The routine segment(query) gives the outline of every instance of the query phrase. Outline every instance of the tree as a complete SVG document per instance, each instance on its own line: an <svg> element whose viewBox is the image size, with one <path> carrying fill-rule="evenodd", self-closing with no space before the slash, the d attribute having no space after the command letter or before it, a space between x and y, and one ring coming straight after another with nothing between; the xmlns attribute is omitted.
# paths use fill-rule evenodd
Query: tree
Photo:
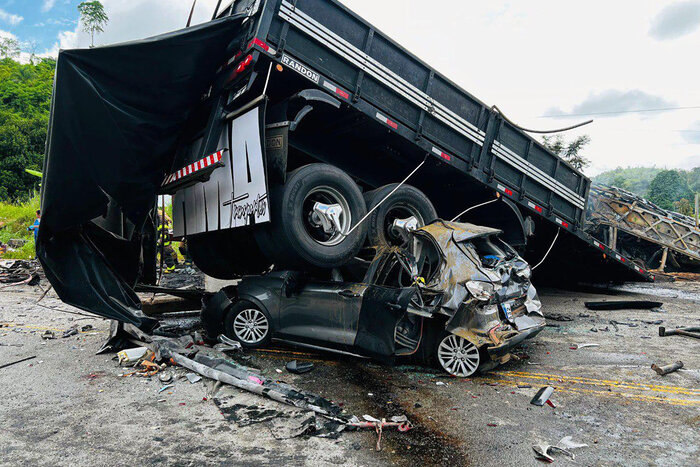
<svg viewBox="0 0 700 467"><path fill-rule="evenodd" d="M35 171L41 171L50 107L55 61L51 59L37 59L35 64L20 64L16 60L0 60L0 135L0 200L14 200L23 199L39 186L40 180L26 171L28 169Z"/></svg>
<svg viewBox="0 0 700 467"><path fill-rule="evenodd" d="M19 43L16 39L9 37L0 38L0 57L5 58L15 58L19 57L20 53L20 47Z"/></svg>
<svg viewBox="0 0 700 467"><path fill-rule="evenodd" d="M619 174L614 177L614 178L612 182L612 186L626 190L629 190L629 185L630 185L628 181L625 177L620 174Z"/></svg>
<svg viewBox="0 0 700 467"><path fill-rule="evenodd" d="M679 213L690 217L694 216L694 207L688 199L683 198L673 203L674 211Z"/></svg>
<svg viewBox="0 0 700 467"><path fill-rule="evenodd" d="M83 27L83 31L90 33L91 37L91 47L94 47L94 36L96 32L99 33L104 32L103 28L109 20L102 4L100 1L94 0L96 1L85 1L79 4L77 7L80 14L80 22Z"/></svg>
<svg viewBox="0 0 700 467"><path fill-rule="evenodd" d="M590 165L590 160L580 154L583 148L591 142L589 135L582 135L567 143L560 134L555 136L543 136L543 142L544 146L555 154L571 164L575 169L582 170Z"/></svg>
<svg viewBox="0 0 700 467"><path fill-rule="evenodd" d="M663 170L657 174L650 184L647 199L664 209L669 210L674 210L674 203L680 201L685 198L687 200L694 199L693 195L689 188L685 176L675 170Z"/></svg>

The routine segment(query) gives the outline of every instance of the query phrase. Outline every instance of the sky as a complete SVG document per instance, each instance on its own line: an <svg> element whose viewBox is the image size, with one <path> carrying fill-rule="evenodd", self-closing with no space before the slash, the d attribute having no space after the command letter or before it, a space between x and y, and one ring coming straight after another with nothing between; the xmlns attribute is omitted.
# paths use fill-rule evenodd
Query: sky
<svg viewBox="0 0 700 467"><path fill-rule="evenodd" d="M431 2L412 0L341 0L344 4L489 106L496 104L509 118L524 127L543 130L560 128L593 118L595 122L580 129L563 133L567 140L586 133L593 141L582 153L593 162L586 172L590 176L620 166L649 166L689 169L700 165L700 0L590 0L583 2L552 0L509 1L505 0L438 0ZM39 54L55 56L60 49L89 46L89 37L78 25L77 0L0 0L0 36L13 36ZM97 45L136 39L184 27L192 0L103 0L110 22L96 40ZM217 0L197 0L194 23L209 19Z"/></svg>

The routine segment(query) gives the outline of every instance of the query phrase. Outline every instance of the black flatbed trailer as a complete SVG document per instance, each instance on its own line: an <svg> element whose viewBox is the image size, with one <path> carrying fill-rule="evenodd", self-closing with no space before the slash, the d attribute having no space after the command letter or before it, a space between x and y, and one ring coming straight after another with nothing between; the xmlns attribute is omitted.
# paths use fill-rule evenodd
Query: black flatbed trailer
<svg viewBox="0 0 700 467"><path fill-rule="evenodd" d="M505 119L498 111L487 106L335 0L237 0L219 12L219 17L247 11L251 16L236 56L229 63L232 70L249 56L253 71L226 83L225 88L235 88L226 110L244 106L256 97L254 81L266 83L263 89L271 105L304 88L316 88L340 102L339 110L318 116L288 140L290 151L312 154L312 158L337 165L369 189L399 180L426 156L431 163L410 181L429 196L444 219L498 195L509 201L520 221L530 217L536 232L528 239L525 254L529 262L538 262L549 249L559 228L562 232L537 275L554 279L597 281L653 280L654 275L584 232L585 215L591 180ZM493 205L477 210L462 220L496 226L507 232L513 224Z"/></svg>

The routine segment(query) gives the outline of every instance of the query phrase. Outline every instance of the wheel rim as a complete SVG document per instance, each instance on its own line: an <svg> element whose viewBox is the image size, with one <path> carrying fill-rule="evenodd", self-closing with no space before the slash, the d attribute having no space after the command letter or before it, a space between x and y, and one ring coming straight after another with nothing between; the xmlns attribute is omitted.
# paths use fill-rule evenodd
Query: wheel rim
<svg viewBox="0 0 700 467"><path fill-rule="evenodd" d="M303 207L302 211L304 227L311 238L317 243L324 246L335 246L342 242L345 238L351 227L352 217L348 201L339 191L334 188L327 186L320 186L311 190L306 196L303 202ZM331 233L326 232L319 221L314 218L314 206L318 203L326 205L338 205L341 209L340 219L340 231L335 230Z"/></svg>
<svg viewBox="0 0 700 467"><path fill-rule="evenodd" d="M453 335L449 335L444 338L438 347L438 359L443 369L450 374L461 377L468 377L475 373L478 368L480 360L478 348L472 343L461 337Z"/></svg>
<svg viewBox="0 0 700 467"><path fill-rule="evenodd" d="M268 320L262 311L255 309L245 309L236 315L233 324L233 330L236 337L242 342L248 344L256 344L263 341L269 331L269 325Z"/></svg>
<svg viewBox="0 0 700 467"><path fill-rule="evenodd" d="M384 231L389 244L397 246L401 246L405 243L403 237L393 227L395 219L405 219L413 217L416 219L419 227L423 227L425 222L422 216L414 206L405 204L396 204L389 209L384 219Z"/></svg>

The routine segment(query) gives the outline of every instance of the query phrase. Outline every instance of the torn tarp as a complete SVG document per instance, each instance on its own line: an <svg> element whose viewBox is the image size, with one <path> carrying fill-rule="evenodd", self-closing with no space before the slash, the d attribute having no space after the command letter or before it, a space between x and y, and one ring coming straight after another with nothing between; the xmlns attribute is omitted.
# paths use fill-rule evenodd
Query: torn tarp
<svg viewBox="0 0 700 467"><path fill-rule="evenodd" d="M171 169L175 146L184 124L213 82L218 68L228 59L229 45L240 43L239 33L244 16L231 16L190 28L143 40L97 48L61 51L57 63L42 190L42 217L37 252L48 278L63 301L92 313L142 326L149 324L140 312L140 302L132 289L139 269L141 228L154 205L157 191L165 175ZM109 205L115 205L123 216L118 228L108 227L96 220L107 213Z"/></svg>

